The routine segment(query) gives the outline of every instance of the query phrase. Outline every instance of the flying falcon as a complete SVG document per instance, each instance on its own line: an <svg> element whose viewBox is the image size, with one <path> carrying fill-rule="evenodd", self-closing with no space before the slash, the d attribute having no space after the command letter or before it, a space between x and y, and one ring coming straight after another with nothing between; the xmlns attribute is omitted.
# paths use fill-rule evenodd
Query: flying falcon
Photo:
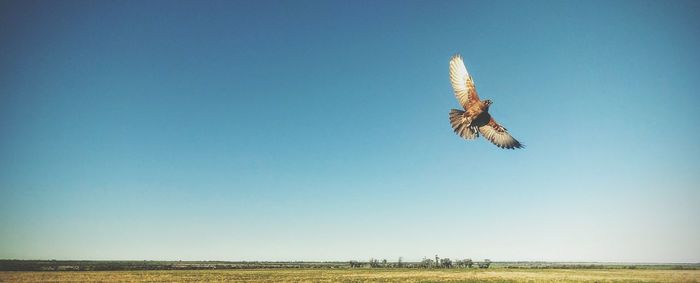
<svg viewBox="0 0 700 283"><path fill-rule="evenodd" d="M465 66L461 56L458 54L452 57L450 61L450 81L456 97L459 103L461 104L465 111L454 109L450 111L449 116L450 122L453 129L456 134L466 139L476 139L480 134L498 147L508 149L523 148L524 146L510 135L506 128L498 124L488 112L489 108L492 103L492 100L480 100L478 95L472 78L469 74Z"/></svg>

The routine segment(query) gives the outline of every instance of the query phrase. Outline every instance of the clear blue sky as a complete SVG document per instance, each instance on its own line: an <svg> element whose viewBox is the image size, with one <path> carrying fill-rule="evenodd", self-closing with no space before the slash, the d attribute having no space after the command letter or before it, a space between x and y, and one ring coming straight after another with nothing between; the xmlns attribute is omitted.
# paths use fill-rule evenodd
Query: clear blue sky
<svg viewBox="0 0 700 283"><path fill-rule="evenodd" d="M664 1L221 1L4 1L0 6L0 259L341 260L378 258L418 260L424 256L502 260L540 260L668 262L700 262L700 168L699 161L700 2ZM499 149L484 140L465 141L453 134L448 121L448 110L458 107L448 80L448 60L455 53L462 53L482 98L493 99L491 113L528 148L516 151Z"/></svg>

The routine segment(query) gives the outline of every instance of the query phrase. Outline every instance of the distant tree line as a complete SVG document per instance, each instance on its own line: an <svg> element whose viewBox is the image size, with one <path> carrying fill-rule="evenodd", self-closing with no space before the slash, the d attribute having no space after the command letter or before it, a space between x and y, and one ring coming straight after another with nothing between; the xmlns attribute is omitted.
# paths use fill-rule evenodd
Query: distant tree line
<svg viewBox="0 0 700 283"><path fill-rule="evenodd" d="M400 256L397 262L388 262L386 259L380 260L372 258L366 262L350 261L349 264L351 268L470 268L474 267L483 268L489 268L491 264L491 260L486 259L482 262L475 262L470 258L453 261L449 258L440 258L436 255L434 260L429 258L424 257L421 261L416 263L404 262Z"/></svg>

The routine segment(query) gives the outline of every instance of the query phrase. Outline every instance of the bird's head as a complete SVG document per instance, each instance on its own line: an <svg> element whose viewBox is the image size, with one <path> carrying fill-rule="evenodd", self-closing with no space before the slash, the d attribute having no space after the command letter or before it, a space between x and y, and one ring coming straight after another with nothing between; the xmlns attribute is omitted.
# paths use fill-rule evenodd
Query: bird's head
<svg viewBox="0 0 700 283"><path fill-rule="evenodd" d="M493 103L492 100L488 99L484 101L484 102L487 107L491 105Z"/></svg>

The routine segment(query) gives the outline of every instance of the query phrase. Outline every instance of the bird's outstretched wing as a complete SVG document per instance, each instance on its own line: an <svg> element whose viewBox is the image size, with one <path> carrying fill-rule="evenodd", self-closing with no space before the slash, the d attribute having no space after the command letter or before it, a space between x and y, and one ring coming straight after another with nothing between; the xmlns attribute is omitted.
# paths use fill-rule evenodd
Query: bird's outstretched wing
<svg viewBox="0 0 700 283"><path fill-rule="evenodd" d="M480 101L474 83L465 66L462 58L458 53L450 59L450 79L453 90L457 99L462 106L466 109L472 104Z"/></svg>
<svg viewBox="0 0 700 283"><path fill-rule="evenodd" d="M507 129L500 125L492 118L491 118L489 122L485 125L478 128L482 136L498 147L503 148L509 149L522 148L525 146L515 139L508 133Z"/></svg>

